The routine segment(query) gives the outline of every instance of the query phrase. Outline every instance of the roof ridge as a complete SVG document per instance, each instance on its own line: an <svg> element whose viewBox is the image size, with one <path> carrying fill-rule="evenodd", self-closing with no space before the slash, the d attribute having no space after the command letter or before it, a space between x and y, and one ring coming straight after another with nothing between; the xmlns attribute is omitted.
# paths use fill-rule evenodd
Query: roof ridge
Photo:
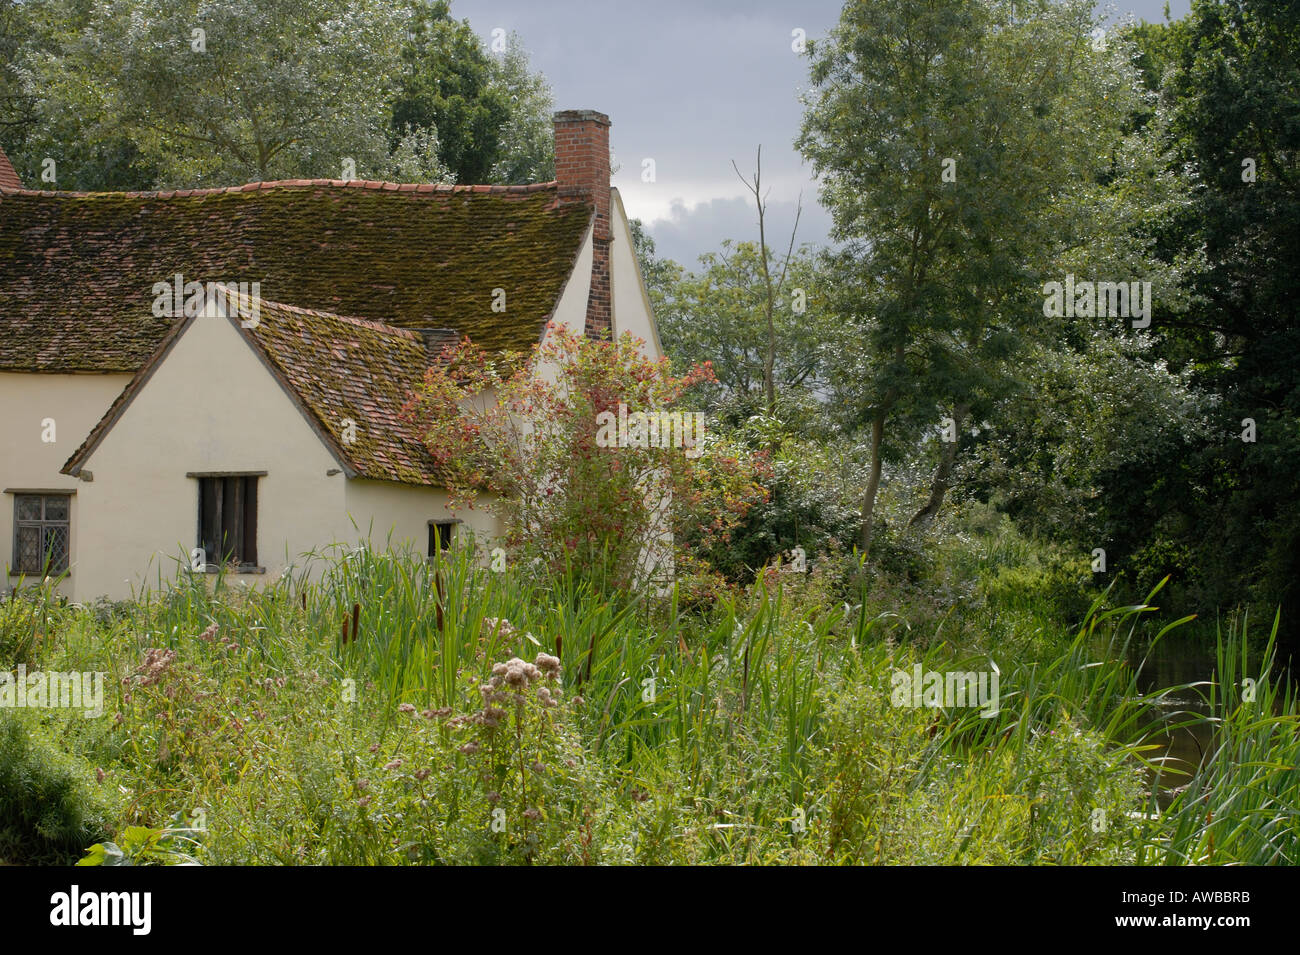
<svg viewBox="0 0 1300 955"><path fill-rule="evenodd" d="M301 307L279 302L249 293L236 293L241 300L245 297L271 309L329 319L335 319L346 323L417 342L422 342L422 338L416 333L410 330L375 320L320 310ZM243 312L242 300L236 307L238 311Z"/></svg>
<svg viewBox="0 0 1300 955"><path fill-rule="evenodd" d="M60 191L27 189L0 185L0 195L17 195L80 198L103 196L138 198L166 198L199 196L296 188L314 188L323 187L372 190L413 194L457 194L522 195L558 189L558 181L516 185L494 184L475 185L469 184L397 183L386 181L322 179L293 179L253 182L238 186L146 191Z"/></svg>

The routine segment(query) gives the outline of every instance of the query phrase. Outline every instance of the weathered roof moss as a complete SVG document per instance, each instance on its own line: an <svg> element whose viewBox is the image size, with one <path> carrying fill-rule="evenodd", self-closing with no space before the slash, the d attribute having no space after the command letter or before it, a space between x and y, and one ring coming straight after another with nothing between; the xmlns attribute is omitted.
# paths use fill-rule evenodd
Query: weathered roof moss
<svg viewBox="0 0 1300 955"><path fill-rule="evenodd" d="M150 193L54 193L0 188L0 367L33 371L137 371L164 338L173 320L152 315L153 286L181 273L187 282L259 282L261 298L325 312L357 316L407 328L453 328L489 350L525 350L538 341L572 268L591 217L590 205L558 203L556 185L459 187L303 180L221 189ZM495 289L505 290L505 312L492 310Z"/></svg>
<svg viewBox="0 0 1300 955"><path fill-rule="evenodd" d="M256 326L243 331L252 339L335 446L336 450L358 476L414 484L439 484L437 471L413 426L401 420L398 413L431 362L423 338L415 333L374 322L262 302Z"/></svg>

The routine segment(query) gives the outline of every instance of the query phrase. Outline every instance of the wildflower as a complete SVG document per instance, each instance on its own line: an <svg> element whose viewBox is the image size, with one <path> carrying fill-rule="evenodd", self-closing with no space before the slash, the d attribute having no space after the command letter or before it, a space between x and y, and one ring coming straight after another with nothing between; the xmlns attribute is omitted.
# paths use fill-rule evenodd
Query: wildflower
<svg viewBox="0 0 1300 955"><path fill-rule="evenodd" d="M560 661L557 657L544 653L539 653L536 658L535 663L538 668L549 678L557 678L560 674Z"/></svg>
<svg viewBox="0 0 1300 955"><path fill-rule="evenodd" d="M365 790L370 784L368 779L361 779L357 780L355 784L357 788Z"/></svg>
<svg viewBox="0 0 1300 955"><path fill-rule="evenodd" d="M431 770L427 768L423 768L414 772L414 777L419 781L423 781L431 774Z"/></svg>
<svg viewBox="0 0 1300 955"><path fill-rule="evenodd" d="M490 791L486 793L486 798L489 802L494 804L500 801L502 797L500 793L495 791Z"/></svg>
<svg viewBox="0 0 1300 955"><path fill-rule="evenodd" d="M369 753L376 753L379 748L379 743L372 743L368 748Z"/></svg>
<svg viewBox="0 0 1300 955"><path fill-rule="evenodd" d="M426 719L439 718L449 716L452 712L451 707L443 707L436 709L431 708L423 710L421 715Z"/></svg>
<svg viewBox="0 0 1300 955"><path fill-rule="evenodd" d="M362 797L357 800L357 805L362 808L366 807L371 801L372 797L367 795Z"/></svg>
<svg viewBox="0 0 1300 955"><path fill-rule="evenodd" d="M494 728L499 725L506 715L506 711L498 707L490 706L482 711L479 715L479 722L490 728Z"/></svg>
<svg viewBox="0 0 1300 955"><path fill-rule="evenodd" d="M483 622L485 631L490 634L495 634L507 638L511 637L519 631L506 618L484 618Z"/></svg>
<svg viewBox="0 0 1300 955"><path fill-rule="evenodd" d="M102 783L105 778L105 774L102 768L96 767L96 777L97 783Z"/></svg>
<svg viewBox="0 0 1300 955"><path fill-rule="evenodd" d="M403 760L400 758L396 758L385 764L384 769L391 771L400 768L403 764Z"/></svg>
<svg viewBox="0 0 1300 955"><path fill-rule="evenodd" d="M413 704L407 703L402 703L397 708L398 712L407 713L412 713L416 712L416 708Z"/></svg>
<svg viewBox="0 0 1300 955"><path fill-rule="evenodd" d="M466 755L474 755L479 751L480 747L477 742L472 741L459 747L459 751Z"/></svg>
<svg viewBox="0 0 1300 955"><path fill-rule="evenodd" d="M545 766L539 761L533 763L530 768L534 772L540 774L545 772Z"/></svg>
<svg viewBox="0 0 1300 955"><path fill-rule="evenodd" d="M556 705L556 701L552 697L550 691L547 687L543 686L538 689L538 699L542 702L544 706L550 707Z"/></svg>
<svg viewBox="0 0 1300 955"><path fill-rule="evenodd" d="M197 637L204 642L210 642L215 639L219 628L218 624L212 623Z"/></svg>
<svg viewBox="0 0 1300 955"><path fill-rule="evenodd" d="M523 688L541 676L541 672L538 667L519 658L515 657L505 663L504 680L508 685L517 688Z"/></svg>
<svg viewBox="0 0 1300 955"><path fill-rule="evenodd" d="M176 651L157 648L147 648L144 661L135 670L135 674L140 677L139 683L146 686L158 684L177 657Z"/></svg>
<svg viewBox="0 0 1300 955"><path fill-rule="evenodd" d="M537 820L541 818L541 812L533 807L523 812L524 817L533 820Z"/></svg>

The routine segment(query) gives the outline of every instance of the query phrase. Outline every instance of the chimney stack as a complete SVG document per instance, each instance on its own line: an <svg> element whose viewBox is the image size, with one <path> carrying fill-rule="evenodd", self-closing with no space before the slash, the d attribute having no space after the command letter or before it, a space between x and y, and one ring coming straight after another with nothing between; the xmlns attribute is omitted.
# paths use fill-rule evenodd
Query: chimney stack
<svg viewBox="0 0 1300 955"><path fill-rule="evenodd" d="M0 187L19 189L24 187L12 164L4 152L0 147Z"/></svg>
<svg viewBox="0 0 1300 955"><path fill-rule="evenodd" d="M609 262L611 193L610 189L609 118L605 114L589 109L560 111L554 114L555 162L559 202L584 202L594 207L593 258L585 330L589 337L609 337L612 327L611 283Z"/></svg>

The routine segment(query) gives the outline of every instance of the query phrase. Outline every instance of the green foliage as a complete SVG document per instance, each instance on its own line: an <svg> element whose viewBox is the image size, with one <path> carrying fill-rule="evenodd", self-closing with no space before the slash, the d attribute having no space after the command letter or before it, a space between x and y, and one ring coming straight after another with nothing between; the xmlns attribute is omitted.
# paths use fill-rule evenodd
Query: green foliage
<svg viewBox="0 0 1300 955"><path fill-rule="evenodd" d="M456 180L463 183L546 181L553 171L553 145L550 134L551 98L544 80L529 72L527 56L517 34L504 39L506 51L498 56L487 51L467 20L454 21L447 0L410 3L400 89L392 104L392 131L399 141L422 131L436 138L436 156Z"/></svg>
<svg viewBox="0 0 1300 955"><path fill-rule="evenodd" d="M692 526L704 541L721 540L764 491L755 481L763 466L754 454L700 425L704 414L681 408L680 397L692 384L711 378L707 365L678 378L670 373L667 363L646 358L642 343L625 333L617 341L589 338L554 325L525 361L514 355L495 361L467 339L447 351L443 365L430 369L405 413L416 425L456 502L472 502L481 495L500 519L511 558L557 576L572 574L604 591L625 591L636 584L665 574L673 553L666 532Z"/></svg>
<svg viewBox="0 0 1300 955"><path fill-rule="evenodd" d="M94 791L94 783L82 760L66 753L50 734L22 713L0 707L0 861L12 864L37 865L71 865L81 854L85 846L106 836L110 809L105 800Z"/></svg>
<svg viewBox="0 0 1300 955"><path fill-rule="evenodd" d="M774 571L698 613L685 613L675 596L614 604L589 591L540 588L516 567L493 573L467 548L434 560L367 547L306 557L292 574L257 591L187 578L110 616L77 610L64 628L66 664L107 670L116 689L102 721L51 710L46 718L72 760L89 759L123 798L95 832L69 837L63 862L98 843L90 862L116 860L107 837L134 863L187 862L167 850L210 864L1006 863L1115 864L1207 859L1212 832L1216 861L1296 861L1293 700L1275 694L1271 665L1230 649L1221 662L1212 716L1178 712L1191 687L1139 688L1144 653L1170 636L1145 623L1151 604L1110 608L1097 598L1071 640L1053 614L1052 563L1005 526L968 541L949 535L928 573L988 577L951 586L969 592L936 617L914 612L916 592L894 591L910 604L843 603L820 562L806 575ZM999 710L991 718L972 708L892 705L890 675L920 663L928 671L1000 669ZM1224 719L1215 756L1182 780L1200 794L1158 809L1151 741L1170 725ZM1257 703L1243 716L1237 687L1247 669L1257 681ZM47 814L57 802L50 789L30 794ZM345 643L340 625L355 609L360 625ZM1011 568L1037 560L1043 569L1018 575ZM201 808L205 830L166 834L192 826ZM33 760L5 758L0 773Z"/></svg>
<svg viewBox="0 0 1300 955"><path fill-rule="evenodd" d="M1300 99L1295 63L1300 45L1300 12L1291 2L1240 3L1197 0L1188 19L1175 25L1145 28L1137 37L1147 61L1159 66L1164 142L1168 165L1188 169L1194 183L1179 212L1158 232L1160 257L1171 263L1199 248L1205 260L1187 277L1192 299L1188 308L1160 323L1154 359L1186 371L1191 381L1212 403L1205 430L1184 442L1159 442L1144 461L1102 476L1101 518L1118 551L1136 554L1149 565L1160 559L1182 579L1181 598L1202 611L1225 610L1243 604L1283 609L1284 638L1292 639L1297 623L1296 554L1300 552L1300 497L1294 460L1300 451L1300 363L1292 290L1297 282L1300 206L1296 114ZM1242 440L1247 417L1255 421L1256 440Z"/></svg>
<svg viewBox="0 0 1300 955"><path fill-rule="evenodd" d="M157 829L131 825L125 829L115 842L97 843L86 850L86 857L77 862L78 866L190 865L200 864L188 850L199 843L195 837L202 835L197 830L185 827Z"/></svg>
<svg viewBox="0 0 1300 955"><path fill-rule="evenodd" d="M855 503L848 498L844 461L837 461L818 444L788 439L782 441L771 462L771 474L766 480L767 499L754 505L725 541L708 546L686 526L682 543L730 580L748 583L758 569L781 557L788 561L794 548L802 547L808 561L843 550L853 540L859 523Z"/></svg>
<svg viewBox="0 0 1300 955"><path fill-rule="evenodd" d="M549 178L553 162L549 133L550 96L544 80L532 73L518 36L501 57L489 55L466 22L453 20L447 2L304 0L243 0L215 5L189 0L119 0L97 5L71 0L39 0L0 8L3 44L12 51L0 76L0 118L11 157L27 185L66 189L105 190L224 186L250 181L301 178L394 179L404 181L537 181ZM56 181L40 180L46 158L55 160Z"/></svg>
<svg viewBox="0 0 1300 955"><path fill-rule="evenodd" d="M660 332L669 356L683 367L710 362L717 381L700 386L696 391L726 427L737 427L751 417L765 412L764 373L767 339L764 273L758 243L724 241L720 251L701 256L699 273L665 272L672 265L651 260L647 266ZM827 356L835 350L840 325L830 308L826 293L827 279L818 269L814 253L806 247L796 250L788 261L769 246L768 265L777 293L773 319L776 335L774 370L778 416L789 429L804 433L824 427L825 417L818 391L826 387Z"/></svg>

